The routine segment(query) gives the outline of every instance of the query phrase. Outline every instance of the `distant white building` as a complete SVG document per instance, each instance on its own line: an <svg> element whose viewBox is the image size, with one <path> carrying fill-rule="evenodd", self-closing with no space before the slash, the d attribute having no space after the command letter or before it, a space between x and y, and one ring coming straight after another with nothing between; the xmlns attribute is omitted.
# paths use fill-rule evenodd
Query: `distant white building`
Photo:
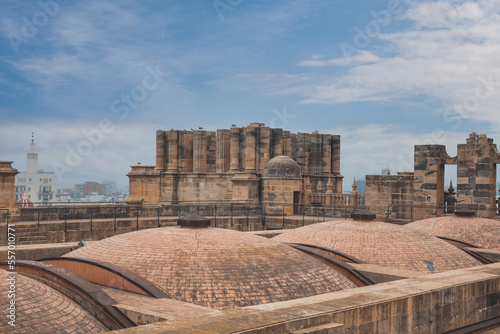
<svg viewBox="0 0 500 334"><path fill-rule="evenodd" d="M16 177L15 186L15 196L16 200L23 198L23 194L26 193L26 197L34 203L41 202L51 202L55 196L56 188L55 180L56 176L54 172L45 172L42 170L38 170L38 153L35 152L35 146L33 134L32 135L32 141L30 145L30 151L27 155L27 168L26 172L19 173Z"/></svg>

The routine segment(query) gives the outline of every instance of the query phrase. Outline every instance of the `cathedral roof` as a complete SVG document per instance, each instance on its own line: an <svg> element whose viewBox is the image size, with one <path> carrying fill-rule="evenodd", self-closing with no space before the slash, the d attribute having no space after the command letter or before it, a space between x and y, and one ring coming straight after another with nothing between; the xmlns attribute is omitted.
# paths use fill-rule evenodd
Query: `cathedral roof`
<svg viewBox="0 0 500 334"><path fill-rule="evenodd" d="M265 164L264 170L263 177L267 178L288 179L296 179L301 178L301 171L300 167L294 160L287 156L277 156L272 159Z"/></svg>
<svg viewBox="0 0 500 334"><path fill-rule="evenodd" d="M34 205L32 201L26 197L26 193L24 193L22 198L17 201L18 205L18 208L21 208L34 207Z"/></svg>
<svg viewBox="0 0 500 334"><path fill-rule="evenodd" d="M149 280L175 299L182 301L218 309L225 309L295 299L355 287L354 283L324 263L288 246L273 240L237 231L206 227L187 227L183 226L142 230L119 235L98 241L69 253L65 256L105 261L125 268Z"/></svg>
<svg viewBox="0 0 500 334"><path fill-rule="evenodd" d="M445 216L421 220L405 225L404 228L408 230L423 232L439 237L442 237L468 243L479 247L493 249L500 249L500 221L491 219L471 217Z"/></svg>
<svg viewBox="0 0 500 334"><path fill-rule="evenodd" d="M36 280L17 274L15 276L15 298L11 299L15 304L15 326L13 327L7 323L11 320L7 316L7 306L9 302L7 298L10 290L10 283L7 279L11 277L11 274L4 270L0 270L0 292L2 299L6 301L5 305L3 318L0 324L0 332L5 333L99 333L110 330L81 306L71 299L50 287Z"/></svg>
<svg viewBox="0 0 500 334"><path fill-rule="evenodd" d="M429 272L429 263L431 264L435 272L440 272L480 265L481 263L456 247L444 241L430 235L405 229L397 225L382 222L360 221L348 221L334 221L314 224L291 230L273 238L275 240L282 242L307 244L331 249L349 255L366 263L380 265L388 267L424 272Z"/></svg>

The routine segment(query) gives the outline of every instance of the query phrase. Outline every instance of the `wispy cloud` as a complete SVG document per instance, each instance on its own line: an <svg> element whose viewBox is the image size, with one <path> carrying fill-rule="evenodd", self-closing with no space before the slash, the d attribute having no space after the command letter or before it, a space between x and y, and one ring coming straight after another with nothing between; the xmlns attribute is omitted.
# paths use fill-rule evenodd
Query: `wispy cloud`
<svg viewBox="0 0 500 334"><path fill-rule="evenodd" d="M490 87L480 87L483 79L497 84L494 91L486 101L480 101L481 105L468 113L472 118L489 121L500 124L500 118L492 108L500 102L500 75L499 66L500 37L493 32L500 30L500 3L490 0L474 1L444 1L416 3L406 12L405 18L413 23L412 27L401 32L379 35L379 39L389 43L391 56L381 48L362 52L352 57L348 72L316 86L315 92L303 99L303 103L335 104L357 101L393 101L401 99L410 99L423 95L442 101L443 109L451 109L454 105L467 103L464 99L468 96L474 97L477 89L484 91ZM326 60L313 59L301 61L297 64L304 66L346 66L345 57Z"/></svg>

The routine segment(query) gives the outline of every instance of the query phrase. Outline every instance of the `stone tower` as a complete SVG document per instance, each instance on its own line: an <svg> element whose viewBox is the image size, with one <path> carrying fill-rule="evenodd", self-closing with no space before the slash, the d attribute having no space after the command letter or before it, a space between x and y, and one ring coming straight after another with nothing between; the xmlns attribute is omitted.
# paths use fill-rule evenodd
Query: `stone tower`
<svg viewBox="0 0 500 334"><path fill-rule="evenodd" d="M473 132L464 144L459 144L457 150L458 165L457 172L457 191L458 195L457 202L457 206L468 206L470 209L477 210L477 216L491 218L496 216L496 164L500 162L500 154L497 149L496 144L493 143L493 139L489 138L484 134L478 135Z"/></svg>

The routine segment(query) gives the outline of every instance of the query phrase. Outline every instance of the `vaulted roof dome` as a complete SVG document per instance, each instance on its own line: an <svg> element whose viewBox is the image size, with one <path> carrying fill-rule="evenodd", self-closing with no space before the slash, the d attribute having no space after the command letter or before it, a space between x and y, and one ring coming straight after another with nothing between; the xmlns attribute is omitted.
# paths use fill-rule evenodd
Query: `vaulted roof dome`
<svg viewBox="0 0 500 334"><path fill-rule="evenodd" d="M94 333L106 332L110 329L106 327L90 313L77 303L50 287L36 280L17 274L15 278L15 300L15 327L10 326L7 322L11 320L5 315L8 313L7 306L3 309L4 314L0 326L0 332L5 333ZM11 277L11 274L4 270L0 270L0 293L5 301L9 303L7 299L10 287L10 283L7 279Z"/></svg>
<svg viewBox="0 0 500 334"><path fill-rule="evenodd" d="M288 179L301 179L301 171L300 167L294 160L287 156L278 156L268 161L264 168L263 177L269 178Z"/></svg>
<svg viewBox="0 0 500 334"><path fill-rule="evenodd" d="M26 193L24 193L22 198L18 200L18 208L21 208L34 207L34 205L31 200L26 197Z"/></svg>
<svg viewBox="0 0 500 334"><path fill-rule="evenodd" d="M69 257L85 258L105 261L125 268L149 280L175 299L204 306L220 309L225 309L295 299L355 287L354 283L324 263L290 247L273 240L241 232L223 229L196 227L167 227L162 228L142 230L119 235L98 241L65 255Z"/></svg>
<svg viewBox="0 0 500 334"><path fill-rule="evenodd" d="M481 263L456 247L435 237L422 233L404 229L400 226L381 222L351 221L334 221L330 222L319 223L288 231L272 239L282 242L307 244L332 249L354 257L366 263L380 265L394 268L425 272L429 273L429 266L425 262L430 263L436 272L440 272L481 265Z"/></svg>
<svg viewBox="0 0 500 334"><path fill-rule="evenodd" d="M439 237L442 237L472 244L479 247L493 249L500 249L500 221L491 219L470 217L447 216L445 217L439 217L421 220L405 225L404 228L409 230L423 232Z"/></svg>

